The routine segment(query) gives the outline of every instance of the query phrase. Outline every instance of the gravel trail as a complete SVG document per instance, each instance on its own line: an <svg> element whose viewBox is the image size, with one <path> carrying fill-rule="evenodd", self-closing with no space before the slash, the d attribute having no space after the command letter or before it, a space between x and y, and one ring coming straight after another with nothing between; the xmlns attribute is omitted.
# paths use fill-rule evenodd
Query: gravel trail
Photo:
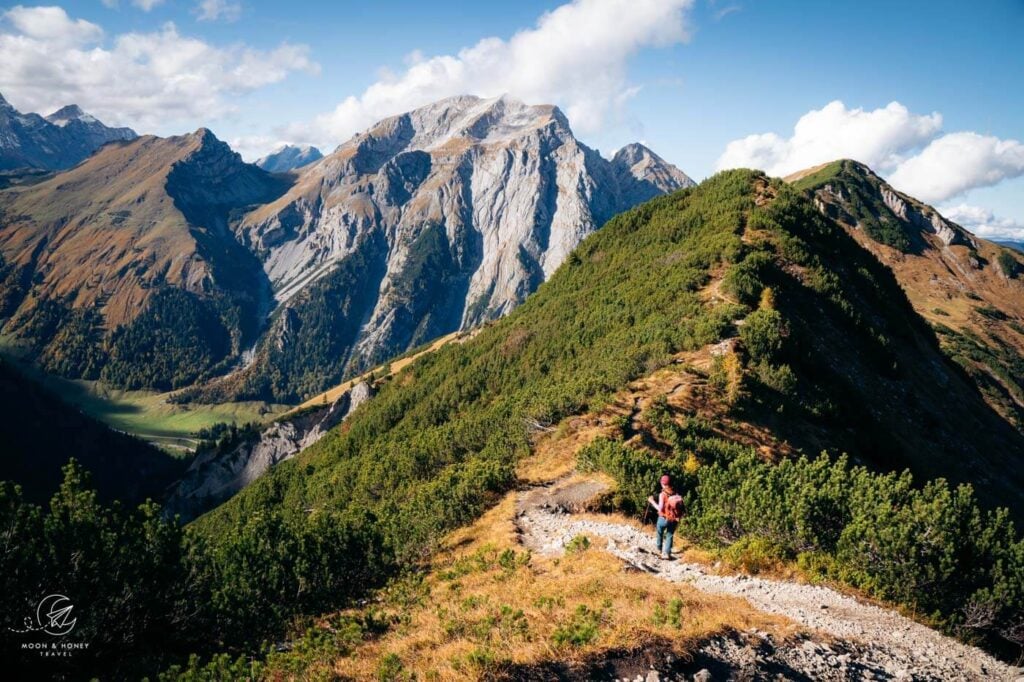
<svg viewBox="0 0 1024 682"><path fill-rule="evenodd" d="M672 582L687 583L704 592L744 597L755 609L789 618L808 630L838 639L834 647L808 640L797 651L778 652L790 667L811 679L859 680L1004 680L1024 682L1024 669L1006 665L981 650L952 639L891 610L864 603L826 587L743 576L726 576L711 574L705 566L676 560L663 562L656 553L653 532L645 533L628 524L572 516L604 487L595 481L563 481L535 488L520 495L516 522L525 545L538 553L552 555L563 554L565 545L576 535L587 535L598 548L604 539L608 550L632 567Z"/></svg>

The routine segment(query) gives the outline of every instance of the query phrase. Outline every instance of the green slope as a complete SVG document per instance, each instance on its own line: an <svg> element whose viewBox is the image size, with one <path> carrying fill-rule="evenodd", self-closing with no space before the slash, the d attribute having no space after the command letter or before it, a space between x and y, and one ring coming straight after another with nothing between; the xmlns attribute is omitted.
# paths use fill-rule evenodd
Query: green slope
<svg viewBox="0 0 1024 682"><path fill-rule="evenodd" d="M784 358L796 374L798 390L783 400L787 419L777 419L774 407L747 410L746 419L763 421L812 452L822 447L845 452L887 471L909 467L920 475L977 483L991 503L1012 505L1020 500L1021 474L1004 473L1024 460L1024 440L989 408L940 351L930 330L917 318L890 272L851 240L839 226L820 217L809 201L777 182L768 192L781 197L756 209L754 185L767 182L755 173L735 172L716 176L696 190L659 198L618 217L584 243L547 284L521 308L468 343L443 349L419 362L363 409L344 432L335 432L298 460L288 463L198 524L213 533L245 519L258 509L274 508L293 518L308 510L372 510L381 514L382 529L402 550L417 553L442 530L471 517L485 503L486 495L511 483L511 464L528 449L526 421L552 423L601 401L602 396L660 365L675 351L696 348L737 333L732 321L745 315L743 307L703 304L698 293L722 267L753 271L753 279L776 287L790 336ZM955 421L945 413L953 399L958 406ZM740 296L744 303L756 303L757 290Z"/></svg>
<svg viewBox="0 0 1024 682"><path fill-rule="evenodd" d="M806 452L841 452L877 471L912 469L917 481L938 476L977 483L984 508L1002 503L1020 510L1024 448L1021 436L986 405L975 388L940 350L932 332L914 313L890 271L854 242L841 226L821 216L803 193L753 171L731 171L618 216L585 241L547 283L517 309L463 344L449 344L401 371L343 425L301 455L278 466L230 501L193 523L178 554L170 553L179 581L166 593L183 595L177 634L162 646L244 650L283 632L296 615L329 613L429 556L441 534L474 518L515 482L515 462L527 454L536 428L600 406L612 393L670 361L673 353L739 337L738 392L728 418L758 424ZM1024 601L1015 576L1024 572L1024 549L1005 517L979 514L967 489L951 498L944 484L931 485L914 498L885 478L860 469L858 488L875 497L873 532L902 542L862 547L864 557L882 551L887 562L864 562L867 578L915 577L906 599L912 606L929 594L943 594L943 605L978 597L1013 614ZM758 471L753 450L699 433L690 442L705 471ZM850 521L813 504L801 522L823 537ZM903 559L904 548L948 547L955 537L957 552L917 553L944 562L941 571ZM361 638L387 625L369 621L357 626ZM874 566L896 564L903 573L876 575ZM940 541L925 532L935 522L944 530ZM709 478L687 490L695 495Z"/></svg>

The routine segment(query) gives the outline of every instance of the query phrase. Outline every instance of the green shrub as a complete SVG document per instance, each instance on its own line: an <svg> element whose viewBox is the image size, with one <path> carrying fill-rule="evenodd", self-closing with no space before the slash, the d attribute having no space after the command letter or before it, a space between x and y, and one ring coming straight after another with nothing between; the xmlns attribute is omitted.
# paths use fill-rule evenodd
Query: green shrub
<svg viewBox="0 0 1024 682"><path fill-rule="evenodd" d="M382 657L377 669L376 675L378 682L400 682L406 678L404 666L399 656L394 653L390 653Z"/></svg>
<svg viewBox="0 0 1024 682"><path fill-rule="evenodd" d="M589 549L591 542L588 536L584 535L576 535L565 546L566 553L571 554L580 553Z"/></svg>
<svg viewBox="0 0 1024 682"><path fill-rule="evenodd" d="M782 315L779 311L771 309L758 309L751 313L740 328L740 336L747 351L755 363L773 360L782 349L785 338L788 332L786 323Z"/></svg>
<svg viewBox="0 0 1024 682"><path fill-rule="evenodd" d="M596 640L599 634L601 614L580 603L569 621L555 629L552 635L552 642L557 647L569 646L576 647L582 647Z"/></svg>
<svg viewBox="0 0 1024 682"><path fill-rule="evenodd" d="M1008 249L1000 249L997 257L997 261L1004 276L1011 279L1016 277L1020 270L1020 263L1014 254Z"/></svg>

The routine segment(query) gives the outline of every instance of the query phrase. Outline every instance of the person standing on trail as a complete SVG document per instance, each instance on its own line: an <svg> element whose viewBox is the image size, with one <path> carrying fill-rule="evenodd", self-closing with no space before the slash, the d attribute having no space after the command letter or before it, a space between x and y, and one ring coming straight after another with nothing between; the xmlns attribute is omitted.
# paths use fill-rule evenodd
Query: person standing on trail
<svg viewBox="0 0 1024 682"><path fill-rule="evenodd" d="M671 483L671 478L667 475L663 475L660 480L661 488L657 501L652 495L648 499L648 503L657 510L658 516L656 538L657 547L662 559L670 560L674 535L682 510L682 497L675 492Z"/></svg>

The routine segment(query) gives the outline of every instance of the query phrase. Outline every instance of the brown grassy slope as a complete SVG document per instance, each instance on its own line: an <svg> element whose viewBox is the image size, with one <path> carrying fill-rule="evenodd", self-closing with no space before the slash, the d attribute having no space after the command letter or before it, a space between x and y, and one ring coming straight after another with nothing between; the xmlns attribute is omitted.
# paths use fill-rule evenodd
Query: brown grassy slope
<svg viewBox="0 0 1024 682"><path fill-rule="evenodd" d="M205 128L193 134L163 139L147 135L132 142L110 144L81 164L46 181L0 193L0 253L7 263L31 270L35 282L25 306L40 298L69 297L74 307L100 306L108 329L135 319L156 287L164 284L203 293L219 284L214 243L228 207L271 198L283 191L282 181L245 164ZM212 209L205 212L192 208L207 199Z"/></svg>

